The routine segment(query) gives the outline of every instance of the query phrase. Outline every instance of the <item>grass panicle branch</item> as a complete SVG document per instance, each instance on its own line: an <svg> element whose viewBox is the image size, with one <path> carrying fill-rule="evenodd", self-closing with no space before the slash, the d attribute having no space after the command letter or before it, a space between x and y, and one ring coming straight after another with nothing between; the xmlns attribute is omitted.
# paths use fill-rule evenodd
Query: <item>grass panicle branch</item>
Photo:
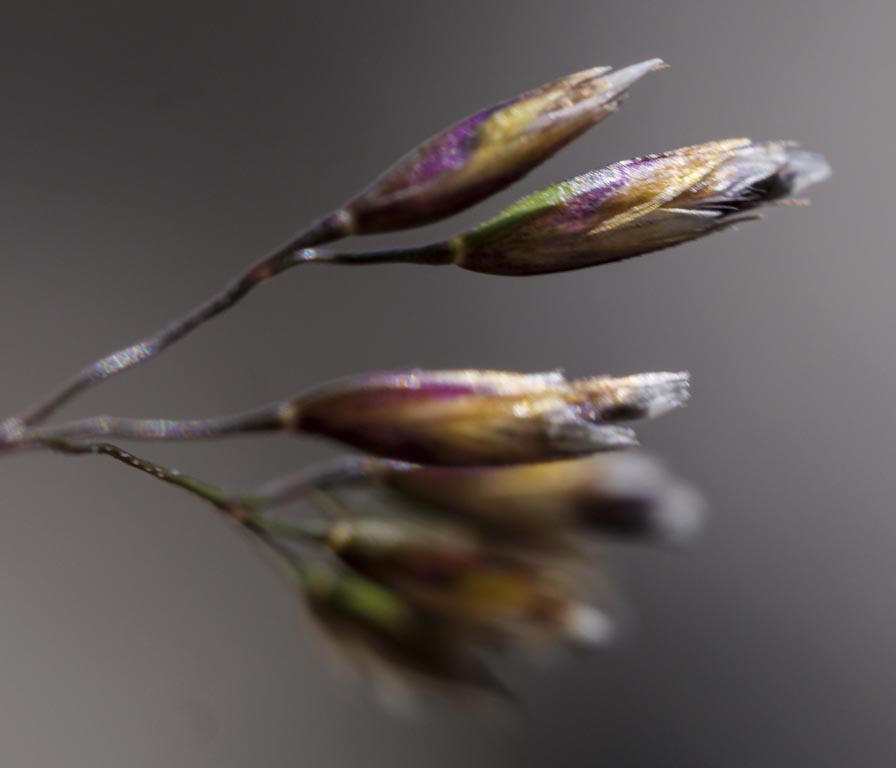
<svg viewBox="0 0 896 768"><path fill-rule="evenodd" d="M492 275L530 276L600 265L676 246L760 217L767 206L801 202L804 190L830 175L826 160L789 142L715 141L615 163L530 194L480 225L442 241L409 248L348 252L332 245L343 238L419 227L465 210L504 189L618 109L633 84L665 64L653 58L618 70L600 66L560 78L464 118L415 147L349 200L176 320L88 365L48 397L0 423L0 452L48 450L70 455L102 455L203 500L262 544L333 641L349 647L355 660L378 679L427 684L450 692L506 694L485 663L486 651L603 646L614 634L592 546L595 535L664 543L686 542L701 525L703 506L699 493L638 452L630 422L654 418L687 404L691 377L684 371L569 379L559 372L525 373L486 370L387 371L355 376L255 410L217 418L169 419L94 416L58 424L45 423L70 401L107 380L146 363L246 298L257 286L298 266L449 265ZM170 441L211 439L262 432L285 432L322 437L360 451L241 492L229 491L134 454L107 439ZM301 505L301 514L285 515L292 504Z"/></svg>

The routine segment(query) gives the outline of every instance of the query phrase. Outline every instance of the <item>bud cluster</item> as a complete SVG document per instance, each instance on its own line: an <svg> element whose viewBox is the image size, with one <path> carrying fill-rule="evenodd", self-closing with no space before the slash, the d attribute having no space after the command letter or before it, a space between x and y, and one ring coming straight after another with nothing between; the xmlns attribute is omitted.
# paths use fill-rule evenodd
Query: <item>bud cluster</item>
<svg viewBox="0 0 896 768"><path fill-rule="evenodd" d="M612 451L637 444L633 430L618 423L659 416L686 403L688 392L687 373L660 373L569 380L560 373L534 374L466 370L377 373L332 384L289 402L290 428L324 435L383 458L359 463L354 471L331 474L315 488L339 511L323 542L337 565L331 566L327 590L316 585L307 594L316 614L342 638L377 637L361 657L381 672L388 669L468 691L494 682L482 666L479 652L488 647L532 649L569 645L602 645L613 635L613 619L593 601L598 563L587 549L595 534L671 542L686 540L698 527L702 505L698 494L637 453ZM370 614L368 601L347 600L345 590L361 586L389 601L388 616L401 615L400 622ZM439 638L433 658L433 631Z"/></svg>
<svg viewBox="0 0 896 768"><path fill-rule="evenodd" d="M714 141L616 163L530 194L480 225L441 242L404 249L355 253L336 252L322 246L341 238L418 227L458 213L507 187L619 108L632 84L665 65L654 58L616 71L603 66L570 75L465 118L416 147L350 200L186 315L147 338L91 363L49 399L0 423L0 450L36 448L107 455L208 500L265 542L295 580L316 617L373 672L395 671L462 690L501 690L484 659L488 651L604 644L614 633L606 603L607 588L589 546L596 534L661 542L685 541L698 528L703 504L698 493L631 448L638 444L630 422L660 416L687 403L690 377L682 371L567 379L561 372L525 373L473 370L383 372L357 376L251 412L219 419L134 419L100 416L54 427L41 424L74 396L125 370L148 360L242 299L258 284L296 265L407 263L456 266L480 273L521 276L565 271L612 262L675 246L759 217L758 209L791 201L830 173L825 159L787 142L756 142L743 138ZM227 434L275 430L325 437L367 454L297 477L280 479L252 493L233 495L149 462L107 443L83 442L103 436L160 440L220 437ZM274 517L266 510L300 499L317 511L295 522Z"/></svg>

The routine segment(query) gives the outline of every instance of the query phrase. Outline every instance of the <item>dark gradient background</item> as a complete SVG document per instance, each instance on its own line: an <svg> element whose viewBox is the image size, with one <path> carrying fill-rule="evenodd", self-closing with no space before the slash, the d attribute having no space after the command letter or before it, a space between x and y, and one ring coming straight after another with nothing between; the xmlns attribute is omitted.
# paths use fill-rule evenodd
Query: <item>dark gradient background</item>
<svg viewBox="0 0 896 768"><path fill-rule="evenodd" d="M885 0L553 2L20 2L4 0L0 17L0 346L3 362L0 411L16 411L89 360L158 326L354 191L410 146L458 117L572 70L663 56L673 67L642 81L623 110L500 198L430 230L363 243L418 242L479 220L530 189L619 159L724 136L794 139L829 156L835 177L812 192L813 207L772 211L765 222L621 265L534 279L492 278L450 269L384 267L361 270L311 269L288 274L150 366L101 387L65 414L208 415L243 409L350 372L389 367L567 368L573 374L687 368L694 376L692 407L641 430L645 445L703 488L713 508L704 537L681 552L628 547L612 551L613 565L636 620L626 640L609 651L547 671L508 670L523 705L515 722L495 725L446 708L409 723L382 713L368 691L335 677L289 591L240 536L200 504L108 461L29 454L0 463L0 762L4 767L469 766L890 766L896 761L894 385L892 201L894 114L892 83L895 6ZM245 486L333 452L324 444L279 438L143 448L144 453L211 480Z"/></svg>

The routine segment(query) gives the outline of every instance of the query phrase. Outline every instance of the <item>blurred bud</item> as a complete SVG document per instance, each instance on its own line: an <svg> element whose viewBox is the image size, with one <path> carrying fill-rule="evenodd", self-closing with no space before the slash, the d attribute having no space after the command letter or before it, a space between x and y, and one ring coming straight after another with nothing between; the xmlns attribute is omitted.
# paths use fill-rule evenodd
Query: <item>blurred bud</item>
<svg viewBox="0 0 896 768"><path fill-rule="evenodd" d="M342 554L348 561L388 563L406 573L423 577L438 576L475 563L481 558L480 541L474 532L455 526L429 521L402 520L401 524L392 519L369 517L361 519L340 521L332 527L328 540L331 549Z"/></svg>
<svg viewBox="0 0 896 768"><path fill-rule="evenodd" d="M442 467L384 468L377 475L378 480L390 490L418 505L449 515L452 519L476 522L502 535L543 536L577 527L592 528L617 534L678 542L688 539L699 527L704 506L701 496L696 489L676 479L655 461L643 455L627 452L598 455L580 459L507 467Z"/></svg>
<svg viewBox="0 0 896 768"><path fill-rule="evenodd" d="M805 152L788 143L775 142L756 144L747 139L733 139L688 147L665 153L624 161L553 186L522 199L491 220L452 241L457 264L469 270L496 274L523 275L570 270L615 261L683 243L757 216L743 212L801 193L807 187L828 177L830 170L823 156Z"/></svg>
<svg viewBox="0 0 896 768"><path fill-rule="evenodd" d="M532 374L465 370L371 374L328 386L294 401L288 414L291 428L330 437L374 454L424 464L508 464L551 460L633 445L637 443L631 429L615 426L616 422L656 416L685 404L688 396L689 376L685 373L651 373L622 377L600 377L568 381L561 373Z"/></svg>
<svg viewBox="0 0 896 768"><path fill-rule="evenodd" d="M582 601L578 582L571 568L543 557L531 557L531 551L518 551L430 518L418 520L400 517L392 519L360 519L337 524L329 543L334 552L355 570L393 590L409 602L458 627L483 631L501 641L529 640L562 640L588 644L600 644L609 639L612 629L610 619Z"/></svg>
<svg viewBox="0 0 896 768"><path fill-rule="evenodd" d="M614 72L602 67L579 72L523 94L514 99L472 115L426 141L399 160L361 194L347 203L340 212L345 229L358 235L418 226L452 215L494 194L520 178L616 109L628 88L647 73L664 65L659 59L652 59Z"/></svg>
<svg viewBox="0 0 896 768"><path fill-rule="evenodd" d="M453 694L504 694L503 688L491 674L478 656L451 625L413 606L390 589L351 570L323 565L308 568L303 578L305 597L319 624L343 652L377 684L385 704L394 709L411 704L421 684Z"/></svg>

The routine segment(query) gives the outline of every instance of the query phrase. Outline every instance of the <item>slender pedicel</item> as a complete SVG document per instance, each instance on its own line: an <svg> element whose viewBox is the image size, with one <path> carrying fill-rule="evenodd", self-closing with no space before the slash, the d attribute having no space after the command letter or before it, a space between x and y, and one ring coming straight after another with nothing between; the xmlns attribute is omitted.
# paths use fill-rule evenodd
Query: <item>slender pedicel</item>
<svg viewBox="0 0 896 768"><path fill-rule="evenodd" d="M263 510L287 505L295 501L302 500L319 491L326 491L370 483L384 474L390 475L415 469L417 465L405 462L364 456L343 456L334 460L274 479L238 497L238 504L257 510Z"/></svg>
<svg viewBox="0 0 896 768"><path fill-rule="evenodd" d="M38 402L19 415L0 422L0 449L18 444L27 429L44 421L73 399L106 380L157 356L202 325L235 305L260 284L294 267L309 264L365 265L380 264L411 264L446 265L454 263L455 254L451 243L438 243L420 248L362 253L340 253L304 245L305 240L298 239L255 265L216 294L183 316L137 342L108 354L87 366L47 398ZM332 240L338 236L334 231Z"/></svg>
<svg viewBox="0 0 896 768"><path fill-rule="evenodd" d="M46 448L61 453L73 455L83 455L106 456L157 479L183 489L223 511L231 510L231 496L214 485L198 480L173 469L142 458L113 444L105 442L75 443L60 439L47 439L43 444Z"/></svg>
<svg viewBox="0 0 896 768"><path fill-rule="evenodd" d="M307 542L326 542L331 535L332 524L315 521L284 522L258 514L260 508L253 505L246 495L230 493L212 484L202 481L176 470L140 457L113 444L105 442L75 443L60 439L47 439L43 444L48 449L70 455L83 455L106 456L159 480L184 490L208 503L268 543L271 535Z"/></svg>
<svg viewBox="0 0 896 768"><path fill-rule="evenodd" d="M335 214L321 220L271 255L258 262L237 278L231 281L223 290L200 304L182 317L169 323L141 340L111 353L88 365L50 396L33 405L21 414L0 423L0 444L13 442L23 429L46 420L69 401L105 380L155 357L202 325L236 304L259 284L303 261L295 257L309 248L344 237L347 233L343 219Z"/></svg>
<svg viewBox="0 0 896 768"><path fill-rule="evenodd" d="M451 243L440 243L413 249L383 251L366 253L339 253L302 244L307 240L298 239L259 262L221 291L192 310L188 314L135 343L111 353L88 365L57 391L19 415L0 422L0 448L16 443L27 428L43 422L71 400L104 381L157 356L190 333L239 302L260 284L296 266L319 263L344 265L405 264L446 265L454 263L455 254ZM339 236L333 231L332 240Z"/></svg>
<svg viewBox="0 0 896 768"><path fill-rule="evenodd" d="M283 404L276 404L238 415L206 419L146 419L110 416L95 416L52 427L35 427L22 433L16 447L29 448L43 448L55 441L85 440L110 437L146 441L174 441L207 439L236 434L244 434L261 431L276 431L284 428Z"/></svg>

